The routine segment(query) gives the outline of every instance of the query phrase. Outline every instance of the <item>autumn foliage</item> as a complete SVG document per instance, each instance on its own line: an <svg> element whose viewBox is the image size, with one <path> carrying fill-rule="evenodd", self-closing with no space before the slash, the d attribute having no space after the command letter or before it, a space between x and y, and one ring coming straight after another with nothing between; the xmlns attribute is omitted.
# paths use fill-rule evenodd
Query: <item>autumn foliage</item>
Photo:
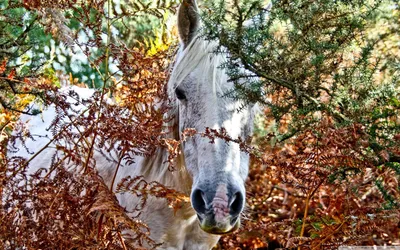
<svg viewBox="0 0 400 250"><path fill-rule="evenodd" d="M2 141L3 145L1 157L2 165L1 189L2 193L1 226L1 247L5 249L13 249L23 246L33 249L85 248L100 249L138 249L144 246L155 247L156 243L148 237L148 229L144 223L127 216L125 209L120 207L114 195L95 171L92 155L94 144L102 150L105 155L114 147L118 147L118 163L122 160L132 161L136 155L150 155L160 146L164 119L163 114L168 109L162 106L155 111L156 103L166 102L162 86L169 72L161 65L155 65L153 60L149 61L147 56L139 52L132 52L136 63L141 62L141 70L149 76L140 79L149 82L144 89L137 80L135 90L122 86L118 88L105 88L94 93L90 100L82 99L72 90L62 94L49 84L37 84L41 78L33 79L26 78L19 80L17 76L7 79L18 87L18 81L31 81L35 90L45 102L43 106L52 103L56 109L57 115L52 122L50 129L55 143L59 144L48 170L42 169L28 178L26 174L26 168L32 159L41 155L35 154L29 159L23 159L19 157L7 157L6 143L9 144L8 153L20 150L14 146L14 141L33 137L23 124L15 122L17 111L10 111L8 121L3 125L10 127L17 132L10 134L3 130L6 138ZM170 199L172 203L182 200L183 196L155 183L147 183L143 180L136 178L119 184L119 188L125 192L131 191L141 197L143 206L146 204L147 194ZM107 103L105 96L112 92L118 98L129 101L114 105ZM79 167L83 172L70 172L64 167L71 165ZM76 105L84 105L87 109L71 115ZM122 234L127 229L134 233L127 236ZM71 104L66 98L75 98L75 103ZM125 52L126 60L132 54ZM117 172L119 164L115 164ZM125 116L129 111L130 117Z"/></svg>
<svg viewBox="0 0 400 250"><path fill-rule="evenodd" d="M334 127L328 119L318 127L306 130L290 142L274 148L270 148L262 155L262 159L255 160L248 182L248 211L243 229L231 237L224 238L221 243L224 248L236 246L247 248L266 247L268 243L285 248L291 248L299 246L303 249L335 249L341 245L371 245L398 244L400 215L398 207L399 196L397 175L399 170L395 164L384 164L380 167L375 167L377 160L368 156L365 128L361 124L340 128Z"/></svg>
<svg viewBox="0 0 400 250"><path fill-rule="evenodd" d="M158 246L149 236L149 230L144 222L128 216L126 210L119 205L115 196L97 173L93 156L93 147L99 148L106 157L111 149L117 148L119 153L116 162L115 173L121 161L133 162L136 155L152 155L157 148L166 143L162 140L168 128L164 127L168 105L165 87L169 72L169 64L174 50L153 50L152 57L146 49L129 49L124 43L111 43L109 26L105 31L110 38L105 40L100 37L105 24L110 24L111 18L103 22L105 13L111 14L111 10L105 11L105 1L82 2L78 4L74 1L25 1L21 3L15 1L2 6L3 16L16 9L27 11L34 17L25 29L16 37L9 37L10 42L20 36L29 37L41 27L73 50L80 49L90 62L90 67L103 82L103 87L93 93L90 99L83 99L72 89L63 93L58 91L57 85L65 86L77 84L84 88L85 85L72 75L55 74L42 68L31 68L27 73L15 64L15 58L2 57L0 70L1 118L1 174L0 249L13 249L24 247L31 249L129 249L152 248ZM59 145L51 160L51 166L42 169L30 176L26 176L29 162L41 153L33 154L29 159L7 156L12 152L17 152L15 141L33 137L25 125L16 121L21 114L34 115L41 112L40 108L53 104L56 114L49 129L53 137L51 141ZM126 178L122 183L113 183L122 192L131 192L140 197L144 207L149 195L167 199L173 207L179 208L188 199L183 195L156 183L148 183L140 177ZM87 41L78 41L77 35L81 30L73 30L67 26L67 20L62 11L73 13L75 20L85 25L84 32L93 32ZM119 74L112 75L109 70L110 58L117 64ZM35 98L40 104L33 109L26 106ZM71 164L82 171L66 171ZM95 55L94 48L103 52ZM138 206L136 216L141 212ZM86 107L80 111L78 106ZM127 228L131 233L126 236ZM13 51L12 44L8 50ZM111 95L115 102L110 101ZM67 101L72 98L75 102Z"/></svg>
<svg viewBox="0 0 400 250"><path fill-rule="evenodd" d="M188 197L156 182L147 182L140 176L129 176L120 183L111 183L120 192L130 192L141 199L141 203L132 211L127 211L119 205L114 193L107 186L97 172L92 155L95 145L107 157L109 152L116 148L118 153L113 175L117 172L122 160L133 163L136 156L152 156L159 147L166 147L170 153L169 162L173 163L179 154L180 142L168 137L169 128L165 125L171 118L167 115L170 108L166 85L175 52L174 31L168 31L165 22L162 30L153 33L148 30L139 35L140 23L149 22L149 16L159 20L174 12L178 3L174 1L130 1L118 8L109 0L79 1L0 1L0 14L5 23L0 25L0 29L16 32L1 39L4 50L0 51L0 184L1 201L0 220L0 249L13 249L24 247L31 249L136 249L157 248L158 243L149 238L149 230L145 223L126 213L138 215L150 197L165 199L176 211L188 202ZM272 249L279 248L320 249L335 249L341 245L399 245L400 229L399 154L400 134L396 133L400 124L396 118L400 101L394 97L389 106L381 109L371 108L371 115L362 121L337 123L339 109L323 106L315 123L313 109L304 114L289 104L297 118L307 116L310 122L294 128L296 133L292 134L293 115L279 116L279 131L291 135L276 141L276 134L268 133L268 129L276 120L276 106L279 111L286 109L289 91L281 86L272 85L275 92L266 96L278 105L264 107L252 146L247 138L230 138L224 129L200 131L187 130L182 132L182 140L197 133L213 142L217 140L233 141L253 157L247 184L247 203L240 230L232 234L222 237L215 249ZM40 102L39 107L54 105L57 114L50 127L54 142L60 145L49 166L27 177L27 168L32 159L8 156L19 149L14 147L15 141L33 137L24 124L18 123L19 115L37 115L41 110L27 108L32 99ZM34 47L41 42L49 46L52 42L74 53L80 51L88 62L76 72L67 64L63 70L55 70L46 64L46 60L57 60L45 56L40 61L34 56L43 52ZM98 87L90 99L82 99L72 90L60 94L59 88L72 85ZM292 103L303 103L306 98L296 95L294 86L290 95L298 99ZM76 104L86 108L71 115L68 110L74 110ZM320 96L316 99L324 105L330 97ZM71 163L81 171L66 171ZM124 32L130 24L137 30ZM76 100L74 104L67 102L68 97ZM379 77L389 74L384 69ZM17 59L24 57L25 65ZM337 58L339 64L344 63L342 58ZM18 18L28 13L26 19ZM391 137L384 137L395 130ZM323 71L329 72L329 64ZM83 33L87 39L81 39Z"/></svg>

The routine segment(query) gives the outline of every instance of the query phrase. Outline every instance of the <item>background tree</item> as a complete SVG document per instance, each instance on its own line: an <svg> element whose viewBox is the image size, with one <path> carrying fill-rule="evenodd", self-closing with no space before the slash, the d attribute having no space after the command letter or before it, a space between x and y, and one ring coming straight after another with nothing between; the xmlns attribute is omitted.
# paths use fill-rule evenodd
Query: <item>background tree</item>
<svg viewBox="0 0 400 250"><path fill-rule="evenodd" d="M207 1L209 8L203 15L205 26L204 35L211 39L219 40L221 47L218 53L229 51L230 56L224 67L236 85L234 89L226 94L226 98L242 98L248 103L258 102L265 106L257 139L259 153L254 152L258 162L253 167L249 183L250 188L249 219L243 232L234 237L236 241L226 238L222 245L226 247L234 245L245 246L265 246L268 241L276 240L283 246L319 249L323 246L336 247L341 244L398 244L399 233L398 224L400 201L400 150L400 122L399 118L400 100L399 62L400 56L398 46L399 6L397 1L273 1L271 10L263 10L264 1Z"/></svg>

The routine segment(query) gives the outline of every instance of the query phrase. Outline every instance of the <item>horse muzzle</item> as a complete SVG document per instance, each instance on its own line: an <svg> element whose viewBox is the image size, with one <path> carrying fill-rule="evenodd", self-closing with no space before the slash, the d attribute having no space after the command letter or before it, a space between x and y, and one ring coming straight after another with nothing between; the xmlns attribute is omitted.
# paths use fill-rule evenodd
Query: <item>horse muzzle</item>
<svg viewBox="0 0 400 250"><path fill-rule="evenodd" d="M244 196L241 190L230 187L229 190L225 184L219 184L214 191L204 188L203 189L199 188L194 189L191 196L192 205L198 216L201 229L208 233L215 234L225 234L233 232L240 227L240 220L239 216L243 209L244 205Z"/></svg>
<svg viewBox="0 0 400 250"><path fill-rule="evenodd" d="M237 230L240 226L240 218L238 217L235 218L230 216L226 218L226 222L218 222L215 220L215 216L213 214L207 215L199 215L198 213L198 219L200 224L200 228L204 231L208 233L213 234L222 235L231 233Z"/></svg>

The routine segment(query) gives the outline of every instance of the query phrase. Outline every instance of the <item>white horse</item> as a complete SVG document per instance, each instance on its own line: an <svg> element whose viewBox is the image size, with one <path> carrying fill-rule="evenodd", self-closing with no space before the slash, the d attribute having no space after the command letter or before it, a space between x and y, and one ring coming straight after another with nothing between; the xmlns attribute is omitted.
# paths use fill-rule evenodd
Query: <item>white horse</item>
<svg viewBox="0 0 400 250"><path fill-rule="evenodd" d="M189 195L191 199L191 206L186 206L174 213L165 200L154 198L149 199L139 218L149 226L152 239L161 244L160 249L210 249L219 241L220 235L235 231L240 225L240 216L245 204L245 183L249 166L249 155L241 151L237 143L216 139L214 143L210 143L210 139L196 135L187 139L182 146L182 157L177 160L175 171L169 171L166 163L168 155L166 149L159 148L153 157L137 157L133 166L123 161L114 182L119 183L124 177L142 175L148 181L155 181ZM207 127L213 129L225 128L228 135L232 138L246 138L252 135L253 119L253 108L249 106L239 112L237 110L243 106L241 101L221 97L221 94L233 88L233 82L229 81L225 70L219 67L226 59L225 55L213 53L217 46L215 42L207 41L197 35L200 22L196 0L184 0L178 11L178 27L181 45L168 85L168 91L176 117L170 124L180 130L171 133L177 140L183 130L190 128L203 133ZM52 135L46 130L50 125L55 115L54 107L50 107L39 116L34 117L22 116L21 121L29 121L31 134L42 135L34 140L27 139L24 145L34 153L48 143ZM116 164L95 150L94 157L98 171L106 183L111 184ZM30 162L29 170L30 174L43 167L49 166L56 147L52 145ZM117 193L119 203L129 211L137 205L138 199L129 193ZM74 88L82 98L90 98L92 90ZM21 149L14 154L28 158L32 156L21 145Z"/></svg>

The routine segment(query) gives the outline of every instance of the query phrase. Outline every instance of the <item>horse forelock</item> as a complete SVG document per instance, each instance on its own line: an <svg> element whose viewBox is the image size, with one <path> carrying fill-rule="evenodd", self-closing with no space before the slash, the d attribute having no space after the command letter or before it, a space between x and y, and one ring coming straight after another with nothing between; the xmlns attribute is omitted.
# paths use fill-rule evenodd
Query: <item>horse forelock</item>
<svg viewBox="0 0 400 250"><path fill-rule="evenodd" d="M225 62L225 56L221 53L216 53L216 49L218 48L218 42L210 40L205 40L200 36L196 36L184 50L179 50L173 70L168 83L168 94L172 100L175 94L175 89L196 69L203 72L202 77L209 80L211 76L211 81L202 81L205 79L199 79L198 84L210 84L206 87L210 87L215 95L222 92L222 85L228 80L224 70L219 67ZM197 88L203 87L198 85Z"/></svg>

